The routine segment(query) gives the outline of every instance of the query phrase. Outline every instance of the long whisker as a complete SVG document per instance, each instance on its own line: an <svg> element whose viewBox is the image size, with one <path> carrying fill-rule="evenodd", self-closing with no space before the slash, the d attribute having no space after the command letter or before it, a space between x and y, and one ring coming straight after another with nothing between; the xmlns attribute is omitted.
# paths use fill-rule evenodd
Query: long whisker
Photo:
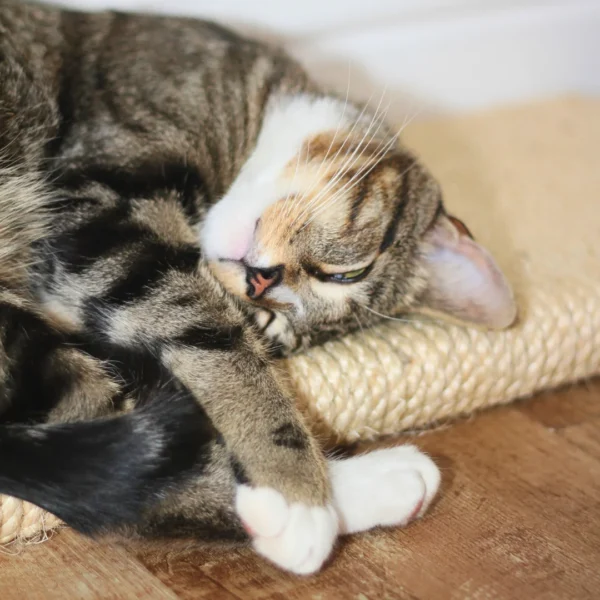
<svg viewBox="0 0 600 600"><path fill-rule="evenodd" d="M394 317L380 313L369 307L363 304L357 303L357 305L363 308L381 318L394 321L406 323L411 323L414 321L410 319L405 319L398 317Z"/></svg>
<svg viewBox="0 0 600 600"><path fill-rule="evenodd" d="M383 150L372 157L376 159L371 163L367 163L347 182L326 202L314 210L311 218L305 226L314 220L314 218L323 212L328 208L343 198L344 194L349 193L352 189L358 185L380 164L391 147L390 141ZM417 163L415 159L407 169L400 174L400 178Z"/></svg>
<svg viewBox="0 0 600 600"><path fill-rule="evenodd" d="M301 231L311 223L317 216L341 197L344 192L348 191L357 185L382 161L384 156L390 149L396 141L401 133L418 115L422 111L417 111L410 119L407 124L405 118L405 123L395 135L387 142L382 150L376 155L374 163L367 165L339 190L336 193L330 201L320 206L313 212L312 216L303 226L299 231ZM404 175L417 164L416 158L407 169L400 174L400 177ZM354 180L360 175L360 179Z"/></svg>
<svg viewBox="0 0 600 600"><path fill-rule="evenodd" d="M368 163L362 166L355 174L341 189L336 192L336 194L341 194L351 189L366 177L373 168L379 164L389 149L390 143L393 144L402 132L418 115L423 110L421 109L413 114L408 121L406 115L401 127L400 127L398 131L386 144L389 148L384 148L380 153L380 149L384 146L384 141L380 142L377 148L371 157L371 160L375 159L375 165ZM413 168L414 162L413 162L409 168ZM405 170L401 175L406 174ZM361 178L357 181L355 180L359 177ZM368 169L367 173L364 172Z"/></svg>
<svg viewBox="0 0 600 600"><path fill-rule="evenodd" d="M347 155L346 159L338 171L335 177L328 183L317 197L308 205L314 204L321 196L325 195L330 188L334 186L337 182L355 163L361 157L368 146L374 138L373 135L367 144L365 140L369 134L372 128L379 118L380 107L386 92L387 88L384 88L380 99L376 109L372 117L368 127L354 150L351 154ZM381 115L380 123L377 129L378 130L387 112L387 108L385 113ZM359 150L361 151L354 161L353 160Z"/></svg>
<svg viewBox="0 0 600 600"><path fill-rule="evenodd" d="M340 199L345 190L355 182L357 178L361 176L371 165L369 161L378 156L380 148L386 143L382 140L371 156L365 164L361 166L348 182L344 183L340 189L335 191L329 198L325 197L323 201L317 206L313 208L313 217L315 212L319 213L328 206L330 206ZM377 127L373 133L368 143L366 143L363 150L360 155L356 157L352 163L345 172L341 171L332 180L331 185L327 186L327 191L340 180L342 176L346 174L364 155L365 151L376 137L384 122L389 109L389 105L382 114Z"/></svg>
<svg viewBox="0 0 600 600"><path fill-rule="evenodd" d="M318 214L322 212L329 206L336 202L343 193L350 190L369 174L381 161L386 153L401 133L422 111L422 108L414 113L409 118L407 113L401 126L398 131L392 139L385 143L386 147L380 152L379 152L384 144L384 140L381 141L371 157L371 159L376 158L375 164L372 165L368 163L362 166L349 181L344 184L341 189L336 191L332 198L317 208L313 216L305 226L309 224L314 218ZM414 166L414 163L410 165L408 170ZM376 134L374 134L369 143L373 140ZM385 112L389 109L389 104ZM382 123L379 124L378 131ZM305 228L303 226L299 231ZM339 180L339 176L335 181ZM354 161L354 164L358 161Z"/></svg>
<svg viewBox="0 0 600 600"><path fill-rule="evenodd" d="M312 215L302 227L299 231L301 231L314 221L316 217L342 198L347 186L355 179L358 174L355 174L349 183L348 181L341 189L336 191L331 197L327 199L312 211ZM359 173L362 176L360 180L355 182L353 185L357 185L365 177L379 164L391 146L391 141L387 141L383 150L371 158L375 158L375 162L369 163L363 167Z"/></svg>
<svg viewBox="0 0 600 600"><path fill-rule="evenodd" d="M349 59L348 66L348 80L344 104L343 110L335 130L334 135L331 141L324 158L322 161L311 185L304 193L299 196L295 196L293 201L291 202L288 210L284 213L284 217L288 217L292 212L293 208L298 204L303 201L305 197L309 194L318 182L322 170L325 165L330 152L337 138L340 128L345 116L348 105L351 77L351 62Z"/></svg>
<svg viewBox="0 0 600 600"><path fill-rule="evenodd" d="M326 196L330 189L334 188L337 183L354 165L362 157L379 130L385 118L389 104L385 111L380 114L380 110L387 88L386 86L383 90L377 107L365 132L362 138L352 153L348 155L345 161L336 174L311 202L309 202L299 217L300 218L307 214L318 201ZM379 119L379 125L367 143L364 142ZM349 139L354 127L347 137ZM358 156L355 155L361 150Z"/></svg>
<svg viewBox="0 0 600 600"><path fill-rule="evenodd" d="M349 139L350 140L355 129L360 122L374 94L374 91L361 111L340 147L332 159L332 162L335 162L337 158L342 151L346 145ZM310 205L317 201L320 196L324 193L323 189L313 200L312 199L300 214L299 214L291 225L290 230L293 231L293 227L306 213L309 209Z"/></svg>

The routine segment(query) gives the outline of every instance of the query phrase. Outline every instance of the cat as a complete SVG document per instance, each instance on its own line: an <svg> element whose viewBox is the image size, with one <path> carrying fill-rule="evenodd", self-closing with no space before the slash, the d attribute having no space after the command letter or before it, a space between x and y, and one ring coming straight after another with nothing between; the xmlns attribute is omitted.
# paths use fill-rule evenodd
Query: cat
<svg viewBox="0 0 600 600"><path fill-rule="evenodd" d="M381 114L320 89L294 60L282 51L205 21L118 13L83 14L48 6L0 0L0 410L0 492L33 501L84 533L120 531L133 535L250 540L257 552L280 567L301 575L319 570L329 556L338 535L382 525L403 525L425 513L437 491L441 474L432 460L413 446L401 446L343 460L327 459L299 412L273 359L409 310L432 310L485 327L504 328L514 322L515 306L511 289L489 253L476 243L462 223L446 213L437 181L400 142Z"/></svg>

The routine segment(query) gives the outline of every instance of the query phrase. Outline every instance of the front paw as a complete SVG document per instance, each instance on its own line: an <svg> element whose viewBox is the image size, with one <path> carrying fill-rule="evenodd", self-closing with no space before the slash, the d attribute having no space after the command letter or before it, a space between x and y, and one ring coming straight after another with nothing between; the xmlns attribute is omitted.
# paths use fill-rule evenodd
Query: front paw
<svg viewBox="0 0 600 600"><path fill-rule="evenodd" d="M336 539L339 527L337 515L332 505L312 506L302 503L288 503L281 493L270 487L253 488L245 485L241 485L237 487L236 510L246 529L253 539L253 546L257 552L280 567L297 574L309 574L318 571L330 554Z"/></svg>
<svg viewBox="0 0 600 600"><path fill-rule="evenodd" d="M288 318L281 313L274 311L259 309L254 314L254 319L262 335L268 340L272 354L281 357L288 356L303 349L308 346L308 339L303 336L296 333L292 324Z"/></svg>

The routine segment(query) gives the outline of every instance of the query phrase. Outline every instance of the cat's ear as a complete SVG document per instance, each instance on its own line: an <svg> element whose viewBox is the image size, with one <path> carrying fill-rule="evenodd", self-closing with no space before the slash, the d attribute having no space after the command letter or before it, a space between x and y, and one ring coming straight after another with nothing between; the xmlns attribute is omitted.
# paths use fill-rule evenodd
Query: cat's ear
<svg viewBox="0 0 600 600"><path fill-rule="evenodd" d="M445 215L441 215L426 234L421 246L422 261L428 275L428 285L423 298L423 307L437 312L441 312L459 320L494 329L504 329L514 322L517 312L512 290L490 253L475 241L464 224L456 218Z"/></svg>

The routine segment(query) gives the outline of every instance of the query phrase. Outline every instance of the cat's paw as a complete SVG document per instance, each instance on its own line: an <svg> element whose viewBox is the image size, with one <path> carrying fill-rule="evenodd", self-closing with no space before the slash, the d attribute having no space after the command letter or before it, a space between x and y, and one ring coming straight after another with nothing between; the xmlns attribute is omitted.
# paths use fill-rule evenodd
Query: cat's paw
<svg viewBox="0 0 600 600"><path fill-rule="evenodd" d="M237 489L236 510L246 529L253 539L253 546L258 553L282 568L297 574L310 574L319 570L331 552L338 533L338 518L333 506L309 506L299 503L288 504L282 495L273 488L264 487L254 488L241 484Z"/></svg>
<svg viewBox="0 0 600 600"><path fill-rule="evenodd" d="M377 526L403 526L418 518L424 514L438 490L441 479L439 469L429 457L413 446L400 446L395 448L378 450L367 454L340 461L331 461L329 465L335 505L339 513L342 528L345 533L350 533L367 530Z"/></svg>
<svg viewBox="0 0 600 600"><path fill-rule="evenodd" d="M274 311L259 309L254 314L254 319L262 334L267 338L271 345L274 354L286 356L298 351L304 344L303 338L296 333L289 319L281 313Z"/></svg>

